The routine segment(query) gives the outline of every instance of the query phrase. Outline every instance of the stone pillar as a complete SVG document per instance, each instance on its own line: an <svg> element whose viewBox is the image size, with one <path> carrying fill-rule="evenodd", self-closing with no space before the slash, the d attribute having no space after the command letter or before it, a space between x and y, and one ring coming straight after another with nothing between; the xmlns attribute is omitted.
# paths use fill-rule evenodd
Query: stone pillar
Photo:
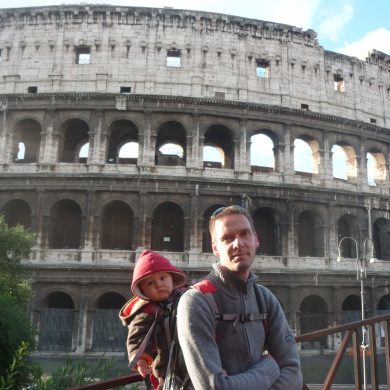
<svg viewBox="0 0 390 390"><path fill-rule="evenodd" d="M284 146L285 144L284 153L283 165L280 165L280 171L283 175L285 182L287 178L287 182L288 181L288 177L293 176L294 176L295 172L294 167L294 144L291 144L291 135L290 128L287 124L287 126L285 126L285 131Z"/></svg>
<svg viewBox="0 0 390 390"><path fill-rule="evenodd" d="M152 123L152 111L144 111L144 128L143 135L142 139L143 143L140 142L139 155L139 160L140 158L139 165L141 167L150 167L154 166L154 159L155 153L154 148L154 144L152 141L152 131L151 127Z"/></svg>
<svg viewBox="0 0 390 390"><path fill-rule="evenodd" d="M368 180L367 161L367 154L365 146L366 140L365 138L360 138L360 156L357 156L357 183L359 187L362 192L368 192L369 190Z"/></svg>
<svg viewBox="0 0 390 390"><path fill-rule="evenodd" d="M54 141L53 135L54 133L55 113L54 109L50 109L46 111L43 125L44 127L41 132L41 138L39 156L39 163L45 165L54 165L57 160L57 146Z"/></svg>
<svg viewBox="0 0 390 390"><path fill-rule="evenodd" d="M187 167L190 168L200 169L203 167L202 160L200 153L200 141L199 137L200 131L200 115L196 114L192 115L193 121L192 136L190 137L191 141L191 149L188 154Z"/></svg>
<svg viewBox="0 0 390 390"><path fill-rule="evenodd" d="M77 342L76 353L83 353L87 351L87 336L87 307L85 300L85 296L87 295L87 291L81 291L80 298L80 304L78 313L77 332ZM82 290L89 287L88 284L86 286L82 285ZM92 323L90 327L92 330Z"/></svg>
<svg viewBox="0 0 390 390"><path fill-rule="evenodd" d="M319 168L319 172L321 180L322 180L326 187L331 186L332 186L333 180L333 173L332 154L329 148L329 138L327 134L325 134L324 137L324 143L323 148L320 152L321 163Z"/></svg>
<svg viewBox="0 0 390 390"><path fill-rule="evenodd" d="M191 195L190 219L190 243L189 247L190 251L195 251L200 252L200 241L198 235L198 203L199 199L198 188L198 184L196 184L193 192Z"/></svg>
<svg viewBox="0 0 390 390"><path fill-rule="evenodd" d="M235 146L236 153L237 158L235 158L235 168L234 166L236 172L243 172L248 173L251 171L250 166L250 141L248 145L247 138L247 120L240 120L240 138L239 142Z"/></svg>
<svg viewBox="0 0 390 390"><path fill-rule="evenodd" d="M147 226L146 227L147 222L146 209L146 199L147 195L146 191L142 190L139 193L139 204L138 211L139 215L138 220L138 226L134 228L134 237L139 237L136 243L138 248L144 248L150 245L151 239L147 240L146 236L147 232L146 230Z"/></svg>
<svg viewBox="0 0 390 390"><path fill-rule="evenodd" d="M106 153L108 145L107 132L103 131L103 125L104 115L102 111L97 111L94 116L89 134L89 144L88 165L104 165L105 163L107 153Z"/></svg>
<svg viewBox="0 0 390 390"><path fill-rule="evenodd" d="M0 164L6 164L7 162L7 155L6 151L7 137L8 128L7 113L7 102L5 99L0 107Z"/></svg>
<svg viewBox="0 0 390 390"><path fill-rule="evenodd" d="M95 235L95 228L94 217L93 213L95 201L95 191L89 190L87 193L87 207L83 225L84 227L83 231L84 233L84 245L82 245L83 248L92 250L94 247L93 239Z"/></svg>

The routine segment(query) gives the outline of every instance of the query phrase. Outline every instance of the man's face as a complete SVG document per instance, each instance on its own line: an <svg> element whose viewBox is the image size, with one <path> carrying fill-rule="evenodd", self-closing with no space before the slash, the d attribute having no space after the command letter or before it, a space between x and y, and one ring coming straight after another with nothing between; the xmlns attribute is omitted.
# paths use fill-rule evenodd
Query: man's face
<svg viewBox="0 0 390 390"><path fill-rule="evenodd" d="M238 274L244 281L249 276L249 272L255 256L256 248L260 245L256 233L253 231L249 222L245 216L240 214L232 214L220 218L215 221L214 232L212 239L213 254L219 257L221 265Z"/></svg>
<svg viewBox="0 0 390 390"><path fill-rule="evenodd" d="M169 298L173 290L173 282L172 275L168 272L156 272L147 277L139 282L139 286L144 295L148 297L151 301L161 302Z"/></svg>

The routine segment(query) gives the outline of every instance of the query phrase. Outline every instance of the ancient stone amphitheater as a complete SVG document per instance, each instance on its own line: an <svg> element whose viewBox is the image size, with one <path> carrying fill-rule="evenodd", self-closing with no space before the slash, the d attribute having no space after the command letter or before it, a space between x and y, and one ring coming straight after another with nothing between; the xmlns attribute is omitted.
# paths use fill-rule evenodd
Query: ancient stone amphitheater
<svg viewBox="0 0 390 390"><path fill-rule="evenodd" d="M124 330L117 317L118 308L130 297L129 285L135 260L144 247L160 251L188 273L190 280L204 276L214 260L207 231L209 215L221 205L239 204L247 208L254 217L261 244L254 266L260 281L275 292L297 334L360 318L360 288L355 269L360 262L366 267L365 294L367 317L390 310L390 201L389 176L390 140L390 56L373 49L365 61L332 52L320 46L314 31L280 24L219 14L182 10L83 5L9 9L0 9L0 208L10 225L23 224L37 234L31 258L26 260L35 295L30 314L39 332L39 351L87 353L124 351ZM335 348L337 339L321 340L324 347ZM339 248L344 260L337 263ZM373 256L378 260L372 264L366 261Z"/></svg>

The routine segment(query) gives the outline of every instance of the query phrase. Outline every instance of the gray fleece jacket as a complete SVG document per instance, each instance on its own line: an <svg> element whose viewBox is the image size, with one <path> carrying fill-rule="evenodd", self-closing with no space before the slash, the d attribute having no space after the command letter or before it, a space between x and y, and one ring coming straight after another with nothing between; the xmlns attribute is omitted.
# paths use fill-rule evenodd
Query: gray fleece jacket
<svg viewBox="0 0 390 390"><path fill-rule="evenodd" d="M264 355L265 332L262 320L241 322L225 321L216 324L215 315L204 293L195 289L190 289L180 298L177 315L178 336L188 371L195 390L219 390L223 389L240 390L258 389L287 390L302 390L302 379L299 357L295 341L279 302L269 290L262 288L269 316L268 322L267 343L268 355ZM246 282L232 272L216 264L207 278L211 280L217 289L215 296L222 312L235 314L258 313L259 307L254 289L259 287L255 284L256 277L252 272Z"/></svg>

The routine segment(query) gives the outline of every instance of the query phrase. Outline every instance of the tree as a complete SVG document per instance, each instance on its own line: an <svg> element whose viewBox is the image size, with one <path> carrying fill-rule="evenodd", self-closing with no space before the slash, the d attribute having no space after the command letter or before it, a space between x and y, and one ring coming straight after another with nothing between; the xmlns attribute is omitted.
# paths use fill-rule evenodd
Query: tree
<svg viewBox="0 0 390 390"><path fill-rule="evenodd" d="M27 259L30 253L32 245L34 239L34 235L23 227L19 225L15 227L8 227L6 222L4 216L0 215L0 352L0 376L4 376L11 365L16 352L25 341L31 346L33 345L33 330L26 313L26 309L31 295L31 293L28 283L24 280L22 275L23 267L22 260Z"/></svg>

